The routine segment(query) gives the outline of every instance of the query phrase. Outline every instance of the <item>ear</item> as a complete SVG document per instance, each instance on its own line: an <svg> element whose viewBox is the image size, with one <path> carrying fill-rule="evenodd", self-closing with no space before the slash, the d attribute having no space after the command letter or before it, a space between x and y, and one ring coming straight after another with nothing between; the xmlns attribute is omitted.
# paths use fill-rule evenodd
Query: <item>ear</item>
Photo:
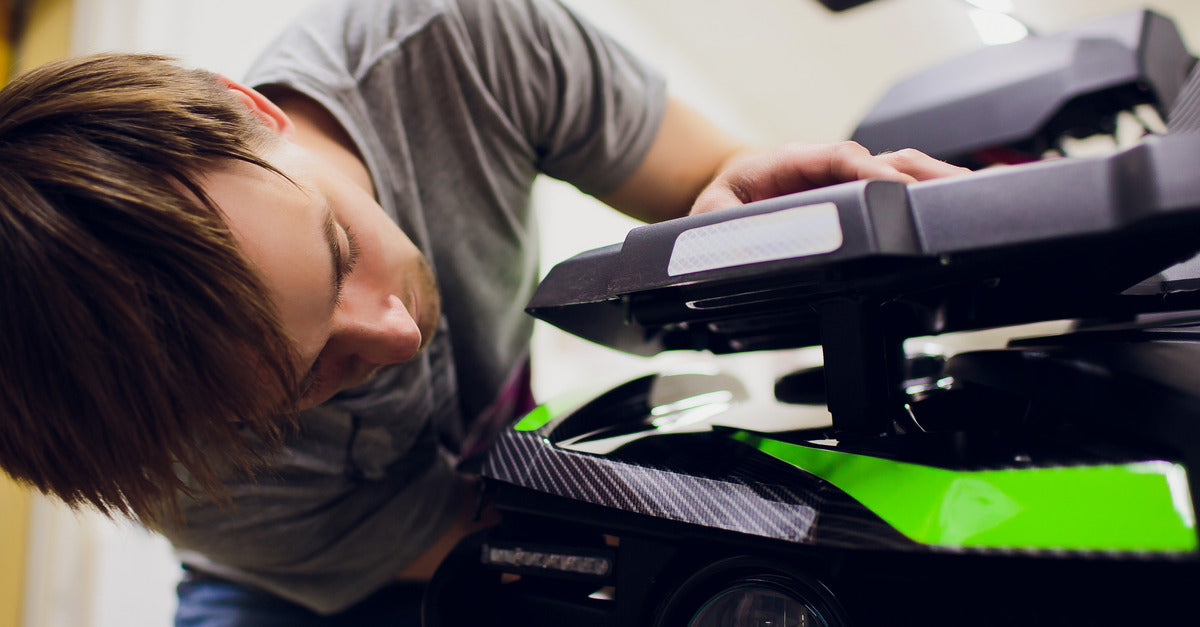
<svg viewBox="0 0 1200 627"><path fill-rule="evenodd" d="M257 91L224 76L218 75L220 82L235 95L244 106L270 129L282 137L288 138L294 134L295 128L291 119L274 103Z"/></svg>

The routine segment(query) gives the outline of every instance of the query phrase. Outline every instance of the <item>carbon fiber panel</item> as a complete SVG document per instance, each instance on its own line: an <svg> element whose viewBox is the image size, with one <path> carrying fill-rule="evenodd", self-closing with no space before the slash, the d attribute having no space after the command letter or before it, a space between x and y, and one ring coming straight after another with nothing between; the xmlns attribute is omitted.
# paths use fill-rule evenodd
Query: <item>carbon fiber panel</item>
<svg viewBox="0 0 1200 627"><path fill-rule="evenodd" d="M781 476L778 467L764 459L755 463L752 458L738 462L738 467L715 478L687 469L648 466L556 448L535 432L510 431L497 441L480 472L486 477L557 496L653 517L797 543L862 548L913 548L915 544L902 536L855 501L819 479L798 471ZM771 474L793 486L769 479Z"/></svg>

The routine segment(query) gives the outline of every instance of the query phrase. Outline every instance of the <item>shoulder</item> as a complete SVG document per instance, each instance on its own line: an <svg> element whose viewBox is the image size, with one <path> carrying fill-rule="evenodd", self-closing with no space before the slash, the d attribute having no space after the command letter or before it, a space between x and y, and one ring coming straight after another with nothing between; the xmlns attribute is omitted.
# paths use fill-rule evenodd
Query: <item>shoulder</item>
<svg viewBox="0 0 1200 627"><path fill-rule="evenodd" d="M461 21L462 15L455 0L327 0L302 13L276 36L263 50L251 70L250 75L279 67L300 69L317 74L324 70L347 71L352 74L362 70L388 51L396 49L411 39L417 38L434 24Z"/></svg>

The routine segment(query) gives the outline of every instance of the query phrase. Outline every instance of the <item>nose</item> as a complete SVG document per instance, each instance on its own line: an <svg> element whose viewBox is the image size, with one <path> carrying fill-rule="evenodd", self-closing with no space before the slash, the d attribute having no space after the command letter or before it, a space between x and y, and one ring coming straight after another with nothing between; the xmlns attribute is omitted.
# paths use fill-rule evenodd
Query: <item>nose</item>
<svg viewBox="0 0 1200 627"><path fill-rule="evenodd" d="M403 362L412 358L420 349L422 337L420 329L401 299L394 295L388 295L380 302L344 302L335 318L331 340L336 340L346 352L353 354L365 362L380 366Z"/></svg>

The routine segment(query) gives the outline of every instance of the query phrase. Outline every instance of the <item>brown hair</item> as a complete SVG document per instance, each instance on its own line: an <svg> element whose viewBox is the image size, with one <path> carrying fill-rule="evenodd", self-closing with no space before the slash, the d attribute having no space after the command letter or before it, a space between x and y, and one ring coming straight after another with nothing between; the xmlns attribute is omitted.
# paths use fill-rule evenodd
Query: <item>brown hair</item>
<svg viewBox="0 0 1200 627"><path fill-rule="evenodd" d="M181 68L166 58L147 55L101 55L53 63L20 76L0 92L0 466L14 478L75 506L90 504L110 515L122 514L156 525L176 519L179 491L222 497L221 478L228 471L251 468L261 445L276 445L282 437L280 413L295 392L294 353L266 291L201 185L203 173L235 159L279 172L255 155L265 129L209 72Z"/></svg>

